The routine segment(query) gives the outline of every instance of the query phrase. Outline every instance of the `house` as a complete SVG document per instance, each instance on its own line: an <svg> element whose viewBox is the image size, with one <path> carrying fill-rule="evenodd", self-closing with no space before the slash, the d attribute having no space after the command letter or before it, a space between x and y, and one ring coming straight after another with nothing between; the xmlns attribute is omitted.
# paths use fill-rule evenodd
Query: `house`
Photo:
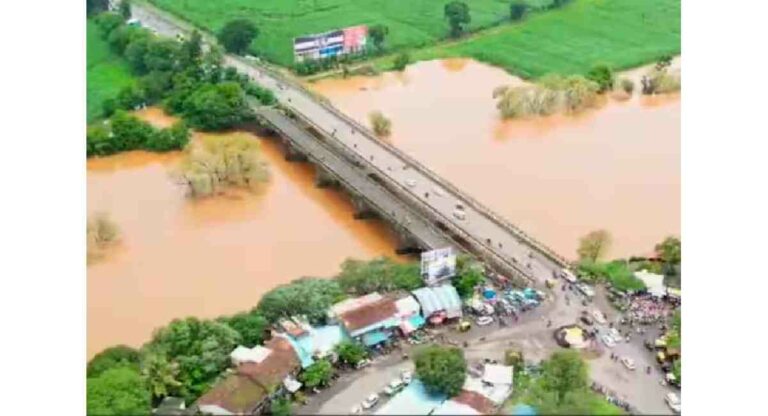
<svg viewBox="0 0 768 416"><path fill-rule="evenodd" d="M648 293L657 298L660 298L666 295L667 292L666 287L664 284L664 275L651 273L645 270L641 270L634 273L635 277L642 281L647 288Z"/></svg>
<svg viewBox="0 0 768 416"><path fill-rule="evenodd" d="M262 346L256 346L252 348L248 348L243 346L239 346L229 354L233 365L236 367L247 362L253 362L258 363L266 359L271 352L269 349Z"/></svg>
<svg viewBox="0 0 768 416"><path fill-rule="evenodd" d="M213 388L199 398L195 405L202 414L220 415L251 414L260 412L271 398L279 394L284 390L296 391L300 385L293 377L299 370L299 360L289 341L282 337L275 336L260 348L248 349L244 347L239 347L232 353L238 360L235 370L213 386ZM244 357L248 359L239 360Z"/></svg>
<svg viewBox="0 0 768 416"><path fill-rule="evenodd" d="M434 415L479 415L496 414L497 406L486 397L481 394L474 391L465 390L461 390L458 395L446 401L431 414Z"/></svg>
<svg viewBox="0 0 768 416"><path fill-rule="evenodd" d="M329 312L329 317L335 322L343 326L349 337L360 341L367 346L374 346L386 341L391 337L393 328L399 327L400 321L397 317L397 307L394 301L375 292L362 297L346 300L332 306Z"/></svg>
<svg viewBox="0 0 768 416"><path fill-rule="evenodd" d="M461 318L462 314L462 303L457 291L450 283L435 287L425 287L412 291L412 293L419 303L421 307L421 315L432 323L440 323L445 319Z"/></svg>
<svg viewBox="0 0 768 416"><path fill-rule="evenodd" d="M414 331L424 326L426 322L420 312L421 307L417 300L412 295L408 295L395 301L395 306L397 310L396 316L400 321L399 328L405 337Z"/></svg>
<svg viewBox="0 0 768 416"><path fill-rule="evenodd" d="M280 325L285 332L276 334L276 336L285 338L291 345L299 359L302 368L306 368L312 365L316 359L330 357L331 361L335 361L334 351L335 347L347 338L343 327L339 324L316 327L311 326L306 319L299 317L295 317L290 320L294 324L284 323Z"/></svg>

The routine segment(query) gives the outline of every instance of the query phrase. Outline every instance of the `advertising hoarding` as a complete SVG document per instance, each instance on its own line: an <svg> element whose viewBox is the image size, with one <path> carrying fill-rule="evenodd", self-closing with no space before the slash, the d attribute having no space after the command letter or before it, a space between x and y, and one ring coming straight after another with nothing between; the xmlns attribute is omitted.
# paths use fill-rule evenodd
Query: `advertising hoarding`
<svg viewBox="0 0 768 416"><path fill-rule="evenodd" d="M421 253L421 271L422 277L427 285L434 285L442 283L444 280L449 279L455 275L456 269L456 255L451 247L428 251Z"/></svg>
<svg viewBox="0 0 768 416"><path fill-rule="evenodd" d="M295 61L300 62L307 60L313 60L358 53L364 51L367 43L368 28L364 25L360 25L338 30L329 31L324 33L307 35L294 38L293 43Z"/></svg>

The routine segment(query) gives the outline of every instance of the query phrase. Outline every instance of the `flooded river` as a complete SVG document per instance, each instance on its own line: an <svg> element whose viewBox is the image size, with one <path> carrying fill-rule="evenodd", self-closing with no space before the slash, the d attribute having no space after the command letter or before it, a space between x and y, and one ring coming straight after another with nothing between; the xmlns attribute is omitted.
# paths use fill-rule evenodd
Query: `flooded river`
<svg viewBox="0 0 768 416"><path fill-rule="evenodd" d="M528 120L501 121L491 93L496 86L520 84L524 82L501 70L471 60L453 59L418 63L408 67L404 73L386 73L380 76L321 80L309 86L365 125L369 111L380 110L393 121L390 141L563 255L574 259L579 238L590 231L604 227L614 236L610 256L642 255L652 252L653 246L669 234L680 235L680 102L678 97L648 98L635 97L626 102L610 102L597 109L575 116L562 115Z"/></svg>
<svg viewBox="0 0 768 416"><path fill-rule="evenodd" d="M87 349L89 357L108 346L119 343L138 346L149 339L152 330L175 318L188 316L211 317L249 309L256 305L261 295L277 285L302 276L327 276L336 272L340 263L347 257L370 258L380 255L394 256L395 238L384 224L373 221L355 221L351 205L343 194L313 187L314 172L311 166L286 162L276 142L261 139L263 153L271 171L271 180L255 193L236 192L195 202L186 198L183 190L170 179L168 172L179 159L179 153L161 155L144 152L134 152L88 161L87 180L88 212L107 211L121 230L123 243L108 254L105 259L88 267L88 336ZM172 120L151 108L141 115L158 125L169 125Z"/></svg>

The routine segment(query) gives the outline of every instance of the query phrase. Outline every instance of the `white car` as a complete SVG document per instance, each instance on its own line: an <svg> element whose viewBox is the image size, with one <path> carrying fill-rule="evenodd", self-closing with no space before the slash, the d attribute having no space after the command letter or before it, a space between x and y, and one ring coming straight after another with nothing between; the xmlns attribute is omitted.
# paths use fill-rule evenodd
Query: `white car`
<svg viewBox="0 0 768 416"><path fill-rule="evenodd" d="M407 186L411 187L412 188L416 186L416 181L412 179L407 179L405 182Z"/></svg>
<svg viewBox="0 0 768 416"><path fill-rule="evenodd" d="M603 334L601 337L602 342L608 347L611 348L615 346L616 344L612 337L611 337L607 334Z"/></svg>
<svg viewBox="0 0 768 416"><path fill-rule="evenodd" d="M628 369L634 371L636 368L634 361L631 358L625 357L621 359L621 363Z"/></svg>
<svg viewBox="0 0 768 416"><path fill-rule="evenodd" d="M619 343L623 341L625 339L621 335L616 328L611 328L608 332L608 336L610 336L614 342L615 343Z"/></svg>
<svg viewBox="0 0 768 416"><path fill-rule="evenodd" d="M362 404L363 409L367 410L372 408L377 405L379 401L379 397L378 394L374 393L364 400Z"/></svg>
<svg viewBox="0 0 768 416"><path fill-rule="evenodd" d="M397 378L393 380L384 388L384 393L388 396L392 396L397 393L404 387L404 383L403 382L400 378Z"/></svg>
<svg viewBox="0 0 768 416"><path fill-rule="evenodd" d="M596 323L603 325L607 323L605 316L600 310L596 309L592 312L592 315Z"/></svg>
<svg viewBox="0 0 768 416"><path fill-rule="evenodd" d="M436 187L433 187L433 193L438 196L442 197L445 196L445 192L440 188Z"/></svg>
<svg viewBox="0 0 768 416"><path fill-rule="evenodd" d="M403 383L406 384L410 384L410 383L412 380L412 372L408 370L403 370L405 371L402 371L400 376Z"/></svg>
<svg viewBox="0 0 768 416"><path fill-rule="evenodd" d="M673 392L669 392L665 397L665 400L668 405L671 409L677 413L680 413L681 409L681 401L679 397Z"/></svg>
<svg viewBox="0 0 768 416"><path fill-rule="evenodd" d="M462 210L458 210L458 209L453 211L453 216L458 220L462 221L466 219L466 213Z"/></svg>
<svg viewBox="0 0 768 416"><path fill-rule="evenodd" d="M488 316L483 316L479 318L478 318L476 322L478 326L485 326L491 324L494 320L492 317Z"/></svg>
<svg viewBox="0 0 768 416"><path fill-rule="evenodd" d="M360 405L356 405L350 410L350 414L356 415L362 413L362 408Z"/></svg>

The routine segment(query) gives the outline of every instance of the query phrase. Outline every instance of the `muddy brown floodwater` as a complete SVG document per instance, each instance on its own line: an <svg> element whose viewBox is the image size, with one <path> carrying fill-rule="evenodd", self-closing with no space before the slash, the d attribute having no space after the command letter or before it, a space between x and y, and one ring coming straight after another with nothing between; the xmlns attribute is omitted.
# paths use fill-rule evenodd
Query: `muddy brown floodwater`
<svg viewBox="0 0 768 416"><path fill-rule="evenodd" d="M212 317L250 309L267 290L301 276L329 276L336 272L340 263L347 257L370 258L380 255L394 256L395 240L390 230L378 221L354 221L352 206L343 194L313 187L314 172L311 166L286 162L276 142L260 139L264 156L271 169L271 180L255 193L233 192L225 196L196 201L186 198L183 190L169 178L168 171L179 159L178 153L160 155L144 152L132 152L88 161L87 180L87 212L106 211L120 228L123 240L120 246L110 251L105 259L88 267L87 320L88 330L87 353L89 358L107 346L122 343L137 347L150 338L152 330L174 319L189 316ZM154 108L140 114L157 125L169 125L173 121Z"/></svg>
<svg viewBox="0 0 768 416"><path fill-rule="evenodd" d="M537 119L501 121L491 93L496 86L519 84L525 82L501 70L471 60L452 59L419 63L408 67L403 73L386 73L380 76L321 80L309 86L365 125L369 111L379 110L392 120L391 142L563 255L574 259L579 238L590 231L602 228L609 230L614 239L609 256L643 255L652 252L654 245L668 235L680 235L680 97L636 97L624 102L610 102L597 109L575 116L560 115Z"/></svg>

